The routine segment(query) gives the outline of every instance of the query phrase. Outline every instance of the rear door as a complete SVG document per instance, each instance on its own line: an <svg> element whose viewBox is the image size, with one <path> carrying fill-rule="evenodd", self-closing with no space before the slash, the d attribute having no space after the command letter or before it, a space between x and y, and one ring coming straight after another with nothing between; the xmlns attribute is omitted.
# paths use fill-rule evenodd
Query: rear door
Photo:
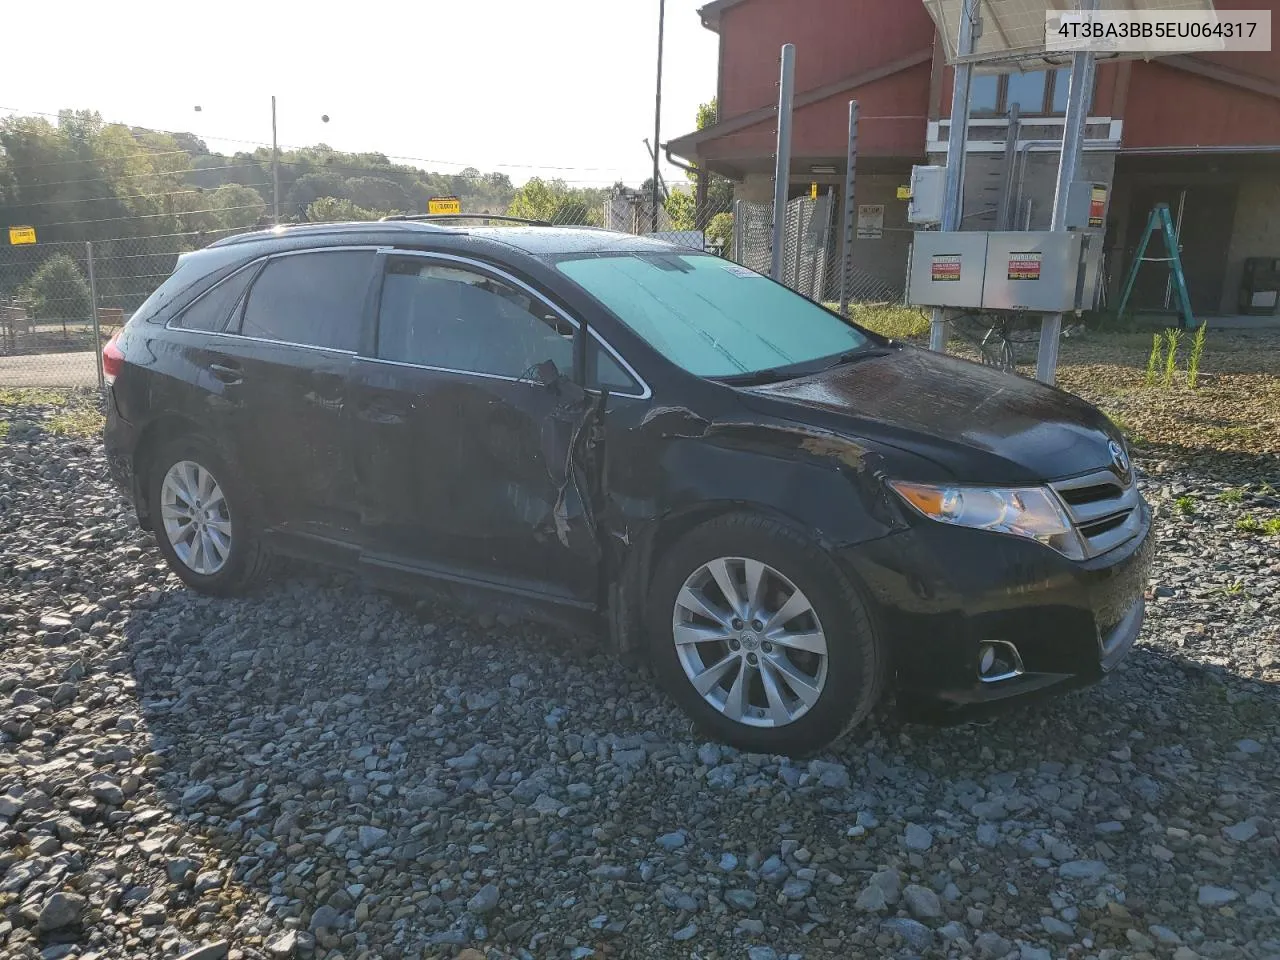
<svg viewBox="0 0 1280 960"><path fill-rule="evenodd" d="M589 605L595 597L599 553L594 535L583 519L589 492L573 453L586 440L583 431L593 398L570 379L554 387L539 382L538 364L551 360L563 374L573 375L577 324L524 282L491 266L446 255L406 254L388 255L381 285L378 331L374 350L354 362L352 373L353 436L368 560Z"/></svg>
<svg viewBox="0 0 1280 960"><path fill-rule="evenodd" d="M348 380L352 361L364 331L376 255L372 248L339 248L285 253L268 259L259 270L221 336L209 337L205 364L210 376L222 382L221 396L236 408L234 445L265 504L267 522L300 533L354 541L357 529L353 470L349 437Z"/></svg>

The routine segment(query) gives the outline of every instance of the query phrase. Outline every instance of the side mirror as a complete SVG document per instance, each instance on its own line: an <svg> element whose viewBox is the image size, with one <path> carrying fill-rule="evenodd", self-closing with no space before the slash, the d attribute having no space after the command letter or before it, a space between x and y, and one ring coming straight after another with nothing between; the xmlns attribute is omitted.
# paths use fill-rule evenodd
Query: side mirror
<svg viewBox="0 0 1280 960"><path fill-rule="evenodd" d="M557 366L553 360L549 359L535 365L533 369L533 378L539 385L549 388L557 386L563 377Z"/></svg>

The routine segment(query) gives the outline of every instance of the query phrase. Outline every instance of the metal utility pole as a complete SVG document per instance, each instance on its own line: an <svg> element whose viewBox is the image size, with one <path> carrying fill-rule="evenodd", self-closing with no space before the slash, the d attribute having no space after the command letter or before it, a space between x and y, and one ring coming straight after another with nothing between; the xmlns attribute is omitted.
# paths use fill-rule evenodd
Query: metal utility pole
<svg viewBox="0 0 1280 960"><path fill-rule="evenodd" d="M783 242L790 171L791 138L795 51L794 45L789 43L782 46L778 109L774 202L772 232L771 277L781 283L784 257Z"/></svg>
<svg viewBox="0 0 1280 960"><path fill-rule="evenodd" d="M970 112L970 94L972 67L967 61L957 63L954 69L954 81L949 132L942 231L957 231L961 225L963 201L963 182L968 124ZM957 60L973 54L977 23L980 13L980 0L963 0L956 47ZM945 350L946 340L945 314L943 308L933 308L931 320L930 349L941 352Z"/></svg>
<svg viewBox="0 0 1280 960"><path fill-rule="evenodd" d="M1093 52L1081 52L1073 56L1060 160L1055 190L1054 203L1050 230L1054 232L1067 232L1066 218L1069 190L1078 177L1088 112L1092 99L1095 58ZM1048 384L1055 383L1062 318L1062 314L1048 314L1043 318L1037 360L1037 379ZM1077 10L1092 11L1098 9L1098 0L1077 0Z"/></svg>
<svg viewBox="0 0 1280 960"><path fill-rule="evenodd" d="M844 221L843 252L841 263L839 312L844 316L848 316L849 296L849 282L852 274L853 258L853 245L855 234L855 167L856 163L859 105L857 100L850 100L849 105L848 136L843 214Z"/></svg>
<svg viewBox="0 0 1280 960"><path fill-rule="evenodd" d="M279 154L277 138L276 98L273 94L271 98L272 122L272 169L273 191L273 223L278 226L280 222L280 198L279 175Z"/></svg>
<svg viewBox="0 0 1280 960"><path fill-rule="evenodd" d="M93 246L92 241L86 241L86 258L91 304L92 325L93 337L95 345L95 358L98 386L99 392L103 392L105 388L100 325Z"/></svg>
<svg viewBox="0 0 1280 960"><path fill-rule="evenodd" d="M654 139L652 151L653 159L652 194L651 232L656 232L658 228L658 217L660 181L660 164L659 160L662 84L664 27L665 15L665 0L659 0L658 38L657 47L657 69L655 102Z"/></svg>

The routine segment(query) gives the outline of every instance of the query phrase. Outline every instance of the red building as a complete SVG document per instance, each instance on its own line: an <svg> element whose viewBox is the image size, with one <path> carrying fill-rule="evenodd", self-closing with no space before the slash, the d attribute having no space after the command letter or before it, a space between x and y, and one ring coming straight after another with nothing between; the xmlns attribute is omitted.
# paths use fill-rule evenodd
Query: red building
<svg viewBox="0 0 1280 960"><path fill-rule="evenodd" d="M860 104L856 202L885 206L882 238L858 240L858 267L901 285L910 237L905 202L895 198L914 164L946 162L952 77L932 21L919 0L714 0L699 11L704 26L720 35L717 124L669 142L670 151L735 181L735 197L771 201L779 48L788 41L796 47L796 93L793 118L792 194L843 186L849 99ZM1099 64L1080 178L1110 184L1106 248L1113 297L1153 204L1164 200L1182 220L1183 257L1196 311L1235 313L1243 261L1250 256L1280 257L1280 52L1212 54ZM1048 228L1065 106L1067 70L1049 70L974 77L965 185L965 228L991 229L1001 204L1009 204L1016 225ZM1138 305L1157 306L1164 300L1165 278L1152 268L1139 280ZM1015 156L1007 161L1008 110L1016 101L1020 115ZM1274 9L1276 0L1232 0L1232 9Z"/></svg>

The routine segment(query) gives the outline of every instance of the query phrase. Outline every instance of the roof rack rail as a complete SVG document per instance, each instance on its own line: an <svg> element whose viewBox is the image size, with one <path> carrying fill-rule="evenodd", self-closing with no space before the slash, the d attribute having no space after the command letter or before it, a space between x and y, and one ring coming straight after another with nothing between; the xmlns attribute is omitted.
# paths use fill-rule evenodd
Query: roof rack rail
<svg viewBox="0 0 1280 960"><path fill-rule="evenodd" d="M474 220L510 222L538 226L553 226L549 221L502 215L457 213L459 214L395 214L382 217L381 221L441 221Z"/></svg>

